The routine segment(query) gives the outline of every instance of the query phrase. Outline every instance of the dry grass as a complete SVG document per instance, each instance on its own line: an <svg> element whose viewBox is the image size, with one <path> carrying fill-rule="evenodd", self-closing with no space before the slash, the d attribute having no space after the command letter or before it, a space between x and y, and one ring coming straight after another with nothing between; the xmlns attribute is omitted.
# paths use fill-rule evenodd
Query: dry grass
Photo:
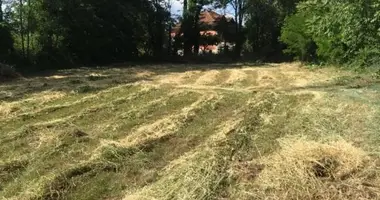
<svg viewBox="0 0 380 200"><path fill-rule="evenodd" d="M226 84L230 85L233 84L241 82L245 80L246 78L247 80L248 75L243 71L241 70L235 69L230 71L230 75L228 79L226 80Z"/></svg>
<svg viewBox="0 0 380 200"><path fill-rule="evenodd" d="M222 72L216 70L212 70L210 71L206 71L202 76L198 78L195 84L198 85L206 85L211 84L217 80L217 76Z"/></svg>
<svg viewBox="0 0 380 200"><path fill-rule="evenodd" d="M214 197L215 193L219 192L228 177L228 174L226 170L228 158L229 155L227 154L228 146L223 144L227 139L229 134L236 129L240 122L234 120L227 120L226 123L220 125L216 133L207 138L204 142L193 150L168 164L162 172L161 176L162 178L152 185L133 192L132 192L124 197L125 200L165 199L209 199Z"/></svg>
<svg viewBox="0 0 380 200"><path fill-rule="evenodd" d="M262 158L259 162L263 164L264 168L255 181L255 187L251 192L259 199L354 199L378 199L380 196L379 184L380 178L374 177L376 169L371 159L366 152L343 140L334 140L326 142L318 142L305 139L293 138L280 139L281 150L267 157Z"/></svg>
<svg viewBox="0 0 380 200"><path fill-rule="evenodd" d="M146 141L164 137L173 133L177 132L180 127L185 124L189 121L195 116L197 111L199 110L205 105L213 101L217 97L213 95L205 95L201 97L196 101L189 106L182 109L179 114L171 115L158 120L151 124L144 126L138 128L134 133L123 139L119 142L124 146L130 147L131 146L135 146Z"/></svg>
<svg viewBox="0 0 380 200"><path fill-rule="evenodd" d="M177 165L169 168L161 175L165 177L150 187L145 188L133 194L128 195L123 199L128 200L132 199L136 200L151 199L206 199L212 197L213 192L220 184L223 180L225 175L219 173L222 161L218 156L219 151L212 151L204 149L199 149L194 154L186 155L178 160L177 161Z"/></svg>
<svg viewBox="0 0 380 200"><path fill-rule="evenodd" d="M223 67L218 65L202 66L144 66L132 68L110 68L65 70L43 77L32 77L0 85L0 199L137 199L346 199L379 199L380 170L376 167L379 159L380 104L377 85L367 81L359 87L352 87L351 79L362 83L361 77L331 69L308 70L297 63L282 63L256 67L244 66Z"/></svg>
<svg viewBox="0 0 380 200"><path fill-rule="evenodd" d="M20 112L24 112L30 110L31 107L41 107L45 104L52 101L59 99L67 95L65 92L51 91L46 91L38 93L37 93L30 96L30 97L20 101L16 101L8 103L9 102L0 102L0 119L12 118L12 115L19 114Z"/></svg>

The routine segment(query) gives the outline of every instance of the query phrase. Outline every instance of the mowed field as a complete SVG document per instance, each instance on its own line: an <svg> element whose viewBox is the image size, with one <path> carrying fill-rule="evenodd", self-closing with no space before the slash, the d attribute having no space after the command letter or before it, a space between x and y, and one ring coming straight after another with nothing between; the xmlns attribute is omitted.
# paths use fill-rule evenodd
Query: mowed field
<svg viewBox="0 0 380 200"><path fill-rule="evenodd" d="M298 63L247 65L162 65L65 70L0 84L0 199L125 199L142 200L165 199L364 199L380 199L380 92L377 78L328 68L310 70Z"/></svg>

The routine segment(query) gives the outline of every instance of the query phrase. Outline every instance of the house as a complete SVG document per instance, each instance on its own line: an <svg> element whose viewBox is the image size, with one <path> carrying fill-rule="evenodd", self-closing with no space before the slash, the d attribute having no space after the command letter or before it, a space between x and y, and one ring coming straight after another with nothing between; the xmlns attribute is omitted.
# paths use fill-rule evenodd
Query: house
<svg viewBox="0 0 380 200"><path fill-rule="evenodd" d="M232 48L233 44L225 41L223 35L222 30L227 31L231 33L235 31L236 24L233 18L222 15L215 12L211 10L201 11L199 20L200 26L201 31L200 32L201 37L205 38L210 37L208 38L215 37L219 39L219 41L214 42L201 42L199 49L200 54L205 53L210 53L217 54L225 47ZM172 29L171 36L173 38L180 34L181 28L181 23L179 23ZM220 26L224 21L225 28L221 30Z"/></svg>

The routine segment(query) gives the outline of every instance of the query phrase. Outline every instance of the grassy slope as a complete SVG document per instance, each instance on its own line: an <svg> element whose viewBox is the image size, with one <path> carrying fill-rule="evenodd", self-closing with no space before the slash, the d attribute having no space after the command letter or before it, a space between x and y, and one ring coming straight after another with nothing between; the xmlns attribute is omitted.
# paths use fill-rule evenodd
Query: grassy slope
<svg viewBox="0 0 380 200"><path fill-rule="evenodd" d="M259 66L149 66L137 68L86 69L62 71L49 75L34 77L0 86L0 197L7 199L240 199L337 199L380 198L378 190L379 180L376 166L379 150L379 87L374 79L331 69L308 70L293 64ZM326 178L309 174L317 165L327 171L326 158L337 163ZM344 168L346 177L339 179Z"/></svg>

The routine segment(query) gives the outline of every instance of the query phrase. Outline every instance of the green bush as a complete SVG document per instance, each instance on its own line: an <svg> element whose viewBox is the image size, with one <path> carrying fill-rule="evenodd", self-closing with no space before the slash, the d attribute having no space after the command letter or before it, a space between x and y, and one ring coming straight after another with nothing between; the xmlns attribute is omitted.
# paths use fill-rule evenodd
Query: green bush
<svg viewBox="0 0 380 200"><path fill-rule="evenodd" d="M356 54L355 59L351 64L354 67L364 67L379 68L380 70L380 48L373 47L367 46L369 47L364 47L364 48L359 50Z"/></svg>
<svg viewBox="0 0 380 200"><path fill-rule="evenodd" d="M315 43L312 39L312 35L307 32L306 19L307 19L305 15L301 13L297 13L291 16L290 16L285 19L285 23L283 27L280 39L283 43L287 44L287 49L284 50L284 52L293 55L298 59L302 61L312 61L315 57L316 50Z"/></svg>
<svg viewBox="0 0 380 200"><path fill-rule="evenodd" d="M5 81L16 79L20 77L21 77L19 73L17 73L15 69L11 66L0 63L0 82Z"/></svg>
<svg viewBox="0 0 380 200"><path fill-rule="evenodd" d="M286 52L294 54L298 58L302 60L309 60L310 53L314 53L312 44L315 42L316 54L319 61L332 64L344 64L353 65L356 67L372 67L378 65L380 60L380 25L380 4L369 0L360 0L356 1L344 0L331 1L321 0L307 0L298 4L296 14L287 18L282 29L281 41L287 44Z"/></svg>

